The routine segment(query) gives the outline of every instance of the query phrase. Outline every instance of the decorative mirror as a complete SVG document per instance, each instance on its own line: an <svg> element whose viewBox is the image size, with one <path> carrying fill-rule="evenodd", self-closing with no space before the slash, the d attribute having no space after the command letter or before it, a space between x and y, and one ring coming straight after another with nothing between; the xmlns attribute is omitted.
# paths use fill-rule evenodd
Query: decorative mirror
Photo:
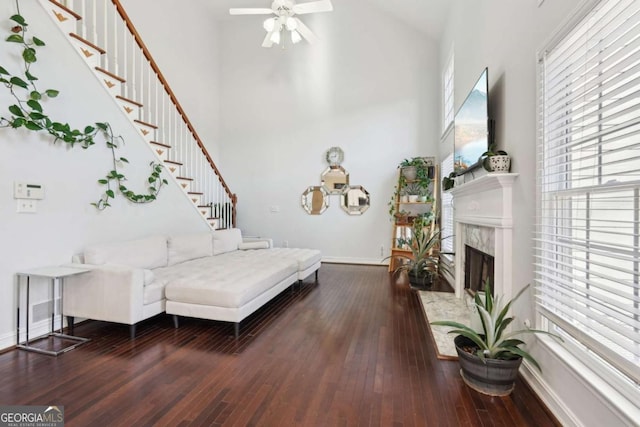
<svg viewBox="0 0 640 427"><path fill-rule="evenodd" d="M341 194L345 188L349 187L349 175L347 171L341 166L331 166L323 172L321 176L322 184L328 193L333 194Z"/></svg>
<svg viewBox="0 0 640 427"><path fill-rule="evenodd" d="M361 186L351 186L344 189L341 196L341 208L350 215L361 215L370 207L370 197L368 192Z"/></svg>
<svg viewBox="0 0 640 427"><path fill-rule="evenodd" d="M318 186L309 186L302 195L301 200L301 205L309 215L320 215L329 207L329 199L328 194L324 187Z"/></svg>

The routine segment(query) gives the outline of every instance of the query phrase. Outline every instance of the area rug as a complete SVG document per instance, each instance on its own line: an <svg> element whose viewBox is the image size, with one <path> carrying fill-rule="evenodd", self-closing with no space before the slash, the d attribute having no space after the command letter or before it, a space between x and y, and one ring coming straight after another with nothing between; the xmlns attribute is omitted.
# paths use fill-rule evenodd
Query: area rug
<svg viewBox="0 0 640 427"><path fill-rule="evenodd" d="M418 291L426 317L426 320L429 325L437 351L437 357L441 359L448 359L457 358L455 347L453 341L455 335L446 333L453 328L442 326L432 326L429 322L440 320L450 320L469 325L470 317L470 308L471 300L462 299L456 298L455 293L424 291Z"/></svg>

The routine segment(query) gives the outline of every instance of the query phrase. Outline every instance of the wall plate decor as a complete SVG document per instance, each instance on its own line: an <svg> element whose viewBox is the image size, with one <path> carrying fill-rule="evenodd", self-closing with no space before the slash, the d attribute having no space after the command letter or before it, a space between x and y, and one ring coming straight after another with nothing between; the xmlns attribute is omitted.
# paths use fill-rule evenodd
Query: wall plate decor
<svg viewBox="0 0 640 427"><path fill-rule="evenodd" d="M344 154L343 150L339 147L332 147L326 151L326 160L328 164L332 167L339 166L344 160Z"/></svg>
<svg viewBox="0 0 640 427"><path fill-rule="evenodd" d="M328 194L324 187L320 186L311 186L306 189L301 198L301 205L309 215L320 215L329 207L329 199Z"/></svg>
<svg viewBox="0 0 640 427"><path fill-rule="evenodd" d="M370 207L370 197L368 192L360 185L345 187L341 195L341 208L350 215L361 215Z"/></svg>
<svg viewBox="0 0 640 427"><path fill-rule="evenodd" d="M344 188L349 186L349 173L341 166L331 166L323 172L321 176L322 184L325 188L329 194L341 194Z"/></svg>

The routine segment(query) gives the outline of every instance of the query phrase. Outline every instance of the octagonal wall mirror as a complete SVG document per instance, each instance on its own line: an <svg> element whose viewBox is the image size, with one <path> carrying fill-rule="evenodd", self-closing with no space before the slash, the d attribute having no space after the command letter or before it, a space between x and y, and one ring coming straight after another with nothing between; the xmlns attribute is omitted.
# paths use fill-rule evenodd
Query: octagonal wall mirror
<svg viewBox="0 0 640 427"><path fill-rule="evenodd" d="M349 187L349 175L347 171L341 166L331 166L324 171L321 176L322 184L325 188L328 193L333 194L341 194L345 188Z"/></svg>
<svg viewBox="0 0 640 427"><path fill-rule="evenodd" d="M306 189L301 198L301 205L306 212L311 215L320 215L329 207L329 199L327 191L321 186L311 186Z"/></svg>
<svg viewBox="0 0 640 427"><path fill-rule="evenodd" d="M341 196L341 208L350 215L361 215L370 207L370 197L368 192L361 186L351 186L344 189Z"/></svg>

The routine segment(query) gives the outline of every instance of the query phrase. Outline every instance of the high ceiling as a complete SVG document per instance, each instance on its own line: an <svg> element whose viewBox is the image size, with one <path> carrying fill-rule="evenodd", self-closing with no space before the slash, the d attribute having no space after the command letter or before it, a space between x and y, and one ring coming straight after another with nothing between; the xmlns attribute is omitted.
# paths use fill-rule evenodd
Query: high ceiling
<svg viewBox="0 0 640 427"><path fill-rule="evenodd" d="M357 2L366 7L375 7L387 13L395 19L397 19L435 39L440 38L450 8L451 0L332 0L335 9L340 8L340 2ZM231 7L270 7L272 0L196 0L207 3L207 7L211 10L216 20L226 20L230 18L227 10ZM299 0L299 4L308 0Z"/></svg>

